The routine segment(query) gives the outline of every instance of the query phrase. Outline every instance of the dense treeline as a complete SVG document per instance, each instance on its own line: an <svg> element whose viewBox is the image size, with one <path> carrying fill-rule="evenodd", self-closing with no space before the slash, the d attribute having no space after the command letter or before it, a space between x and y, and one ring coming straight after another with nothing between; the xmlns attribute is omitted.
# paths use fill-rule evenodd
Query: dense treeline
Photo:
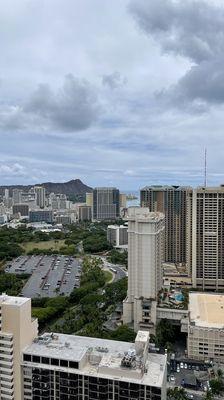
<svg viewBox="0 0 224 400"><path fill-rule="evenodd" d="M125 265L127 268L128 264L128 252L126 250L122 252L119 251L115 249L112 249L109 253L108 258L109 262L113 263L114 264L118 264Z"/></svg>
<svg viewBox="0 0 224 400"><path fill-rule="evenodd" d="M30 275L26 274L17 275L13 274L7 274L4 272L0 272L0 293L5 293L12 296L16 296L19 295L24 285L28 279Z"/></svg>

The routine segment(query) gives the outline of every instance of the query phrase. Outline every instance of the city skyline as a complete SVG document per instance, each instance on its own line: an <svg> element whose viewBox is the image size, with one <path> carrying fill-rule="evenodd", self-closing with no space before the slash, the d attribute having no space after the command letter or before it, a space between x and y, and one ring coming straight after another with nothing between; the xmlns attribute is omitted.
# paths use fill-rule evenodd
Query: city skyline
<svg viewBox="0 0 224 400"><path fill-rule="evenodd" d="M43 2L14 0L11 8L9 2L3 1L1 7L1 56L0 87L1 91L0 114L0 135L1 139L0 160L0 184L23 184L50 181L65 181L76 177L92 186L115 186L125 190L136 190L147 184L180 184L196 186L203 184L204 148L208 149L208 187L224 183L224 174L222 169L223 125L223 65L224 8L221 1L191 1L183 2L152 0L148 3L142 0L118 0L115 4L108 2L68 0L62 4L59 0Z"/></svg>

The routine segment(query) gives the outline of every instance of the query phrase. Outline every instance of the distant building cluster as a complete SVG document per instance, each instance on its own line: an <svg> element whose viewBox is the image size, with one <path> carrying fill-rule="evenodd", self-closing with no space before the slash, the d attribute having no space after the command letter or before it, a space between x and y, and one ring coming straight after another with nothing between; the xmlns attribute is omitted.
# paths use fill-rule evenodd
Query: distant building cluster
<svg viewBox="0 0 224 400"><path fill-rule="evenodd" d="M46 189L41 186L35 186L26 191L16 188L11 190L11 194L7 188L4 194L0 200L0 225L10 223L14 226L18 223L25 220L31 223L45 223L52 224L52 223L64 225L78 222L91 221L116 221L125 213L126 207L126 194L121 194L117 188L96 188L90 193L86 193L86 203L74 203L68 200L66 194L50 193L46 193Z"/></svg>

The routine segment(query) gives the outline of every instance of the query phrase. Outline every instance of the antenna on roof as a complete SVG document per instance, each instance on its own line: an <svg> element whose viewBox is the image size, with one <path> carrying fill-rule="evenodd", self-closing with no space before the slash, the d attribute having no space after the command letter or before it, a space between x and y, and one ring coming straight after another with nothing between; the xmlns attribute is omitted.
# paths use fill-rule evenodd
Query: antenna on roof
<svg viewBox="0 0 224 400"><path fill-rule="evenodd" d="M207 148L205 148L204 157L204 186L206 189L207 185Z"/></svg>

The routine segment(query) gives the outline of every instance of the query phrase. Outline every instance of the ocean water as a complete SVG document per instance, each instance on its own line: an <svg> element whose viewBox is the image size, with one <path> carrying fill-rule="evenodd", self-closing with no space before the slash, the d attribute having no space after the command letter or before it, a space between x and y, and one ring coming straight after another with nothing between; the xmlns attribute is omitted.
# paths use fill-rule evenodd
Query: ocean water
<svg viewBox="0 0 224 400"><path fill-rule="evenodd" d="M138 191L134 191L128 190L130 191L124 191L124 193L133 195L137 197L137 199L129 200L127 200L127 207L134 206L139 206L140 204L140 192Z"/></svg>

